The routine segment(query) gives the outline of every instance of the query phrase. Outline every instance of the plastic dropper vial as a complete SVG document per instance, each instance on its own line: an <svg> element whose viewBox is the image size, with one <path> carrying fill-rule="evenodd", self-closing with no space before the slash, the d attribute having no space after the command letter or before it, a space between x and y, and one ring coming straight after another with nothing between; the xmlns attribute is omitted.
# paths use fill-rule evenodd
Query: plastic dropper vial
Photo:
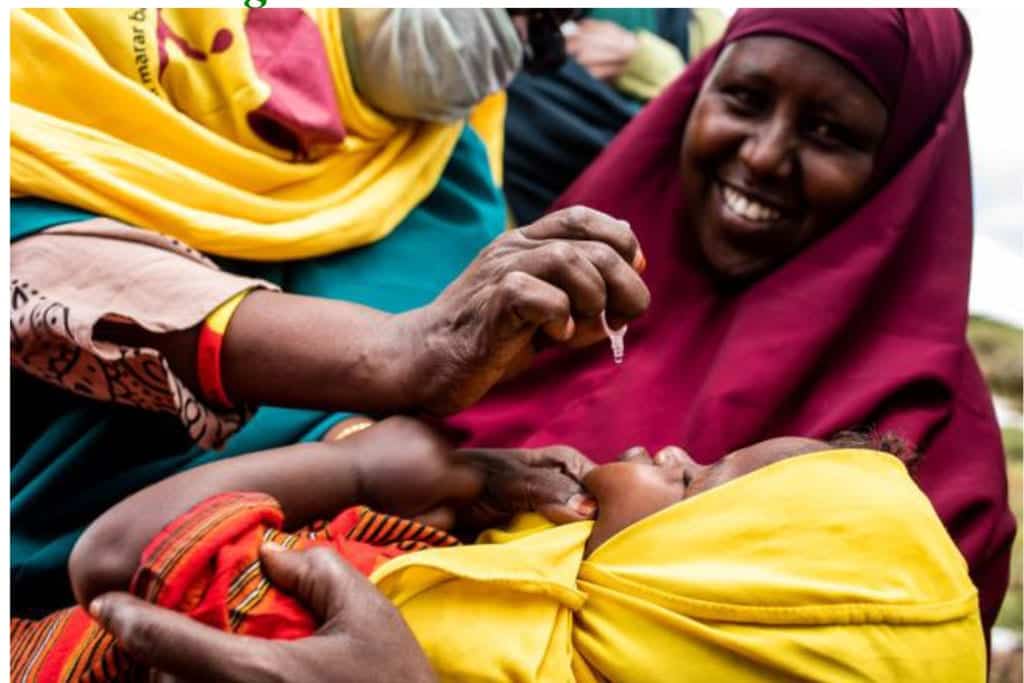
<svg viewBox="0 0 1024 683"><path fill-rule="evenodd" d="M625 324L617 330L611 329L606 318L605 311L602 311L600 317L604 330L608 336L611 347L614 363L618 365L622 365L624 358L624 338L627 331L628 325Z"/></svg>

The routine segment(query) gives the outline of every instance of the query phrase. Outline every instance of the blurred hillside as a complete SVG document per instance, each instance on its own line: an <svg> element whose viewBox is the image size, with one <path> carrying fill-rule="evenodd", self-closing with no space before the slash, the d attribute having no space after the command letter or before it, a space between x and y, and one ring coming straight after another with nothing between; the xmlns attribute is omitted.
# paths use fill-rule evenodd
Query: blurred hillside
<svg viewBox="0 0 1024 683"><path fill-rule="evenodd" d="M1023 427L1021 414L1024 409L1024 371L1024 332L1019 328L979 317L972 317L968 327L968 338L996 403L1007 461L1010 503L1017 518L1018 534L1014 544L1009 589L996 625L1008 630L1002 634L993 634L993 655L990 680L994 683L1018 683L1022 680L1021 661L1022 611L1022 555L1021 532L1024 468L1022 464ZM1016 646L1011 641L1011 634L1015 634Z"/></svg>
<svg viewBox="0 0 1024 683"><path fill-rule="evenodd" d="M1024 334L1021 329L980 317L972 317L968 327L968 340L973 349L990 388L995 395L1019 413L1022 409L1022 383L1024 379L1022 354L1024 354Z"/></svg>

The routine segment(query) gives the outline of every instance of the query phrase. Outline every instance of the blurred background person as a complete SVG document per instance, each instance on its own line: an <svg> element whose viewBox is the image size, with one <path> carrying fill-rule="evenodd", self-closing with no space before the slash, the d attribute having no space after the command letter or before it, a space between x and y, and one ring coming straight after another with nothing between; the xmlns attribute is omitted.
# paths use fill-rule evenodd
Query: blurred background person
<svg viewBox="0 0 1024 683"><path fill-rule="evenodd" d="M537 219L645 104L683 72L685 65L721 36L727 17L718 9L654 8L594 8L575 11L571 20L562 25L568 58L558 69L541 73L520 72L509 86L506 126L505 190L513 220L520 225Z"/></svg>

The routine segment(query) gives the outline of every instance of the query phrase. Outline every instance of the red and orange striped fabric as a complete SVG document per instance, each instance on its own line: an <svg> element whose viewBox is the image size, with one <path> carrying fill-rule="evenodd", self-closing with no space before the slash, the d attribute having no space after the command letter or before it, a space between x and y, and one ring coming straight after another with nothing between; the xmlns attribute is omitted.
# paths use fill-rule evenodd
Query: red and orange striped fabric
<svg viewBox="0 0 1024 683"><path fill-rule="evenodd" d="M376 512L362 506L346 509L329 522L320 522L290 533L281 530L285 519L276 501L263 493L229 493L210 498L167 526L145 550L130 590L144 599L186 614L217 629L267 638L292 639L310 635L318 625L298 601L274 588L260 571L258 549L265 542L271 541L290 548L331 547L366 576L389 558L429 547L457 545L457 539L443 531L417 522ZM145 675L81 607L71 607L39 621L11 619L11 681L128 681Z"/></svg>

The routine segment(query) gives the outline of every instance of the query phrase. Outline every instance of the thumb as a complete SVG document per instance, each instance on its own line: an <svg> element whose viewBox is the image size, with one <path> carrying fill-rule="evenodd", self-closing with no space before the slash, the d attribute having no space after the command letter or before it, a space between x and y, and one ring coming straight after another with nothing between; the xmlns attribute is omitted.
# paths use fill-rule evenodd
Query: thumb
<svg viewBox="0 0 1024 683"><path fill-rule="evenodd" d="M537 511L550 521L556 524L562 524L593 519L597 509L597 502L592 496L585 494L575 494L566 503L546 503L538 506Z"/></svg>
<svg viewBox="0 0 1024 683"><path fill-rule="evenodd" d="M365 588L373 588L361 574L332 551L324 547L303 551L292 551L273 543L265 543L260 551L263 569L271 581L279 588L290 594L308 607L321 623L328 621L342 612L346 605L346 594L364 588L357 584L366 584Z"/></svg>
<svg viewBox="0 0 1024 683"><path fill-rule="evenodd" d="M596 500L583 490L581 483L559 472L547 470L534 471L527 480L530 484L527 489L530 505L549 520L557 524L569 523L593 518L597 508Z"/></svg>
<svg viewBox="0 0 1024 683"><path fill-rule="evenodd" d="M262 641L244 636L229 635L166 608L153 605L127 593L116 592L103 595L90 604L89 612L119 643L137 662L189 681L224 681L228 682L258 680L257 672L252 668L256 653L264 649L266 656L271 657L269 641Z"/></svg>

